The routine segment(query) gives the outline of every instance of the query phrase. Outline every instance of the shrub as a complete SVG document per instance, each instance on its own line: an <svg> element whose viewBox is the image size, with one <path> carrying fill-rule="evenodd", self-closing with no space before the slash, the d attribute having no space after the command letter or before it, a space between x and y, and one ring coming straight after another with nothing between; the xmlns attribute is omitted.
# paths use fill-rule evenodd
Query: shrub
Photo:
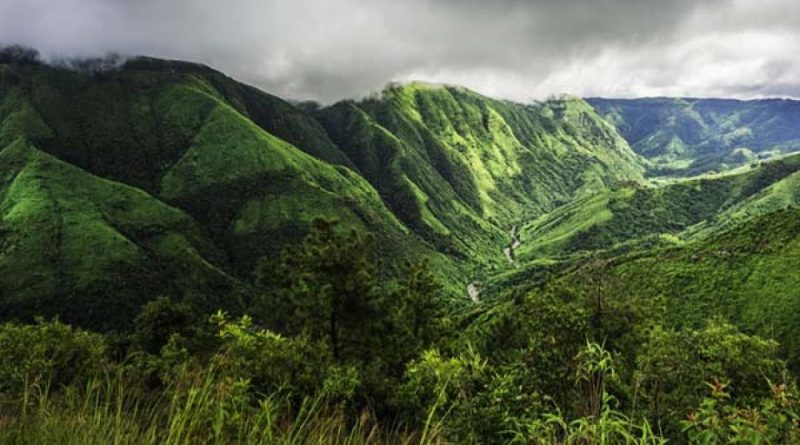
<svg viewBox="0 0 800 445"><path fill-rule="evenodd" d="M332 358L324 343L312 341L306 336L286 337L268 330L255 328L251 317L245 316L234 322L227 321L224 313L219 313L214 317L220 328L219 334L223 342L221 348L212 358L211 366L224 375L237 379L247 379L254 391L261 394L283 393L298 396L317 393L323 386Z"/></svg>
<svg viewBox="0 0 800 445"><path fill-rule="evenodd" d="M12 395L19 394L26 385L39 384L45 386L57 386L69 384L86 378L105 367L106 363L106 343L101 335L77 329L57 321L47 322L40 320L33 324L7 323L0 325L0 392Z"/></svg>

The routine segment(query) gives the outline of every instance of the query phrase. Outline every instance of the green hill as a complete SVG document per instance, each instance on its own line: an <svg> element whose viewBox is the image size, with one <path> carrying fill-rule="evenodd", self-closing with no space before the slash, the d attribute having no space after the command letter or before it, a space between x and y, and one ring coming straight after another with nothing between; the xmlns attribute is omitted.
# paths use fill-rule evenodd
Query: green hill
<svg viewBox="0 0 800 445"><path fill-rule="evenodd" d="M333 139L355 164L359 172L373 184L400 219L444 252L498 260L501 246L509 244L508 230L521 219L538 215L578 196L585 196L623 182L642 181L638 158L610 125L597 116L589 105L578 99L555 100L536 105L524 105L490 99L462 88L415 83L390 86L380 94L360 102L346 101L320 111L319 117Z"/></svg>
<svg viewBox="0 0 800 445"><path fill-rule="evenodd" d="M800 130L796 124L800 118L800 101L773 99L747 101L714 99L670 98L636 99L611 99L593 98L587 100L600 114L613 123L635 151L653 162L650 173L654 175L670 175L689 176L710 171L717 171L782 154L800 150Z"/></svg>
<svg viewBox="0 0 800 445"><path fill-rule="evenodd" d="M658 186L627 187L601 192L572 202L523 225L520 231L521 245L516 253L519 258L556 257L601 249L611 249L627 243L639 241L647 245L679 243L681 239L691 239L709 235L744 222L751 218L794 205L800 197L797 185L800 156L796 155L763 164L746 172L672 182Z"/></svg>
<svg viewBox="0 0 800 445"><path fill-rule="evenodd" d="M665 151L640 144L663 127L662 117L686 105L643 102L651 118L634 120L625 103L564 97L530 105L492 99L463 88L420 83L392 84L380 93L359 101L344 101L324 108L297 106L243 84L203 65L138 57L112 69L66 69L33 62L0 64L0 156L4 157L0 235L0 306L12 316L26 318L41 312L104 328L127 321L142 303L163 294L207 307L238 304L254 289L253 271L262 257L273 258L306 235L310 222L318 216L341 220L343 226L376 235L376 253L388 274L404 260L430 257L453 298L467 300L463 290L467 283L513 269L512 264L602 250L617 253L704 238L797 202L798 157L741 168L744 172L656 184L644 180L645 165L678 159ZM747 103L695 101L696 114L721 126L723 111L747 104L766 113L779 105L787 109L779 118L756 118L742 111L724 125L765 121L751 136L751 149L771 154L793 109L793 102ZM685 159L702 160L710 146L700 141L695 149L680 153ZM517 232L522 244L505 255ZM114 303L127 310L113 315ZM635 153L620 133L634 143ZM601 117L593 106L618 126Z"/></svg>
<svg viewBox="0 0 800 445"><path fill-rule="evenodd" d="M224 304L224 296L240 283L225 271L227 257L205 234L203 229L183 212L156 199L141 190L96 177L36 149L21 138L0 151L0 227L3 233L0 248L0 310L6 318L28 318L34 315L59 316L68 321L104 328L121 327L142 303L159 295L173 295L204 307Z"/></svg>
<svg viewBox="0 0 800 445"><path fill-rule="evenodd" d="M640 245L627 252L620 250L594 253L587 257L576 257L557 262L540 260L524 262L521 268L497 275L488 284L485 292L486 306L479 310L491 315L496 309L515 314L514 308L522 299L552 292L569 302L576 298L605 299L608 307L623 306L645 310L643 322L660 323L679 329L695 328L706 324L709 319L720 319L734 323L747 332L777 340L782 346L784 356L795 369L800 365L800 343L795 332L800 328L798 276L794 271L800 266L800 207L790 206L749 218L740 223L680 244L654 246ZM776 196L772 192L796 181L796 175L791 175L758 196ZM471 329L485 329L478 317L479 323ZM747 203L762 202L757 197Z"/></svg>
<svg viewBox="0 0 800 445"><path fill-rule="evenodd" d="M608 287L605 292L623 299L627 297L662 302L666 318L675 326L700 326L710 317L717 316L734 321L748 331L780 342L789 361L794 367L800 365L800 345L796 333L800 327L798 290L798 275L792 272L800 266L800 209L794 207L763 215L704 241L691 242L684 247L647 251L619 257L608 263L600 273ZM579 274L567 279L580 281Z"/></svg>
<svg viewBox="0 0 800 445"><path fill-rule="evenodd" d="M119 67L68 69L36 63L0 63L0 149L10 158L49 160L33 163L48 190L65 190L45 206L53 216L39 218L37 233L52 233L51 238L21 235L32 228L14 225L14 218L4 222L0 258L12 271L0 289L6 309L24 318L49 306L47 313L60 313L61 306L34 302L62 300L70 296L76 310L118 300L129 306L128 317L142 302L162 294L205 302L229 300L228 294L246 292L252 283L254 267L262 257L274 257L304 236L313 217L339 219L344 227L376 234L378 254L389 270L406 258L430 257L460 298L466 283L485 273L510 267L503 255L511 226L575 198L643 178L639 160L615 130L580 99L555 100L533 106L493 100L461 88L414 84L389 86L381 95L358 102L346 101L324 109L300 108L199 64L135 57ZM150 242L129 237L129 244L112 237L98 239L102 227L159 227L166 239L182 236L204 266L170 269L161 265L180 254L162 251L152 254ZM47 259L54 247L40 244L73 237L101 250L97 268ZM143 208L164 208L181 216L181 227L194 227L190 239L155 211L136 211L136 221L127 213L107 214L123 199L119 188L139 194ZM62 212L74 215L68 234L58 222ZM119 283L117 295L102 297L110 282ZM94 311L82 311L80 320L99 319ZM202 273L203 267L214 269L214 274ZM38 282L38 276L59 277ZM31 169L21 160L19 170ZM17 175L9 163L9 177ZM73 255L92 257L84 251Z"/></svg>
<svg viewBox="0 0 800 445"><path fill-rule="evenodd" d="M303 238L313 217L339 218L345 227L375 232L386 259L435 253L412 235L386 207L370 184L345 166L349 163L314 120L286 102L248 88L202 66L145 59L132 61L120 69L90 74L38 65L0 65L0 148L9 161L2 166L8 179L0 192L5 197L0 262L7 270L0 286L3 303L9 314L62 313L108 327L115 322L98 314L104 304L111 312L117 303L132 308L162 293L179 298L184 294L214 307L234 283L250 280L254 265L263 256L276 256L283 247ZM279 126L284 140L264 130ZM135 311L119 311L117 316L129 319ZM120 228L146 235L139 240ZM209 257L181 251L215 252ZM175 261L170 273L162 263ZM75 250L62 251L61 242ZM131 212L115 211L131 205ZM192 229L192 237L179 231ZM69 299L61 306L51 302ZM287 141L295 140L305 151Z"/></svg>

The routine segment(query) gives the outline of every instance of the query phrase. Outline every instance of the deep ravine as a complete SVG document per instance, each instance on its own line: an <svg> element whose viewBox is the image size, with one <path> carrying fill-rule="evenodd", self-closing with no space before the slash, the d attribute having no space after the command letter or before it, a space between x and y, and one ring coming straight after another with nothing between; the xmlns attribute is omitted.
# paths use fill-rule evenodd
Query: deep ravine
<svg viewBox="0 0 800 445"><path fill-rule="evenodd" d="M506 258L513 267L518 268L519 266L515 255L515 251L522 243L519 237L519 232L518 225L513 225L510 231L511 242L503 249L503 253ZM480 280L476 280L467 285L467 295L474 303L480 303L480 296L483 284Z"/></svg>

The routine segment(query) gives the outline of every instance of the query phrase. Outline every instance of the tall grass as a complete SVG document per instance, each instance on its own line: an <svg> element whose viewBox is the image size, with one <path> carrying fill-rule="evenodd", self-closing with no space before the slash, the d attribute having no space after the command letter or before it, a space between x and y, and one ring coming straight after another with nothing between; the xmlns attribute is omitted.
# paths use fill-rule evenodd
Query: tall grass
<svg viewBox="0 0 800 445"><path fill-rule="evenodd" d="M536 445L665 445L668 441L656 433L645 418L638 422L611 407L615 402L609 394L603 393L603 404L598 415L585 417L569 421L559 413L551 413L528 425L523 425L517 431L512 443Z"/></svg>
<svg viewBox="0 0 800 445"><path fill-rule="evenodd" d="M442 408L437 402L426 415L427 421L419 431L411 431L398 424L382 425L369 410L362 411L360 416L349 416L320 397L304 399L294 410L289 400L281 396L263 397L256 401L245 392L246 382L218 381L209 373L196 382L188 382L157 393L132 384L118 375L108 375L79 386L69 386L54 392L47 384L28 384L17 398L0 400L0 445L129 445L260 444L291 445L322 444L345 445L409 444L436 445L446 443L442 415L436 413ZM597 444L661 445L665 441L653 433L646 422L636 425L606 404L598 419L584 418L570 422L556 414L520 428L512 443L552 445Z"/></svg>
<svg viewBox="0 0 800 445"><path fill-rule="evenodd" d="M293 407L287 398L280 396L254 398L246 389L248 382L218 381L209 373L197 382L176 386L155 394L116 375L105 376L79 386L71 386L54 391L46 384L27 384L19 396L0 401L0 444L118 445L261 444L331 444L354 445L389 444L444 444L441 425L432 414L421 432L411 431L399 424L382 425L368 409L356 416L350 415L321 398L307 398Z"/></svg>

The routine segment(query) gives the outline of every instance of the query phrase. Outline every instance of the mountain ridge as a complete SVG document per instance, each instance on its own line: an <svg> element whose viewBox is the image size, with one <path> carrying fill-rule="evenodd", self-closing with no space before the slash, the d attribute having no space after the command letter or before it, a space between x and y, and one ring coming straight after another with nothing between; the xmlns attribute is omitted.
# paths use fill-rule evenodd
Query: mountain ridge
<svg viewBox="0 0 800 445"><path fill-rule="evenodd" d="M135 283L124 284L119 298L136 305L165 292L181 299L194 292L199 300L232 302L253 289L253 270L264 259L274 259L304 236L312 219L319 216L340 220L345 227L376 234L376 253L389 266L428 256L445 276L453 299L463 299L466 285L515 268L519 261L537 260L526 225L551 212L610 193L651 188L655 184L644 176L652 162L634 151L615 123L600 114L590 102L573 96L528 104L489 98L463 87L420 83L390 84L381 92L359 100L346 100L324 107L296 105L235 80L205 65L139 57L104 70L63 68L39 64L0 64L0 152L24 166L32 157L54 160L35 163L38 177L47 178L46 189L61 189L65 169L74 184L61 196L67 208L92 208L85 202L97 200L101 209L118 207L117 190L134 189L141 208L170 208L164 214L180 215L197 235L186 238L183 227L155 211L135 221L129 214L98 211L101 220L77 220L68 230L45 224L39 232L90 240L98 227L107 227L111 244L116 227L158 227L160 237L181 241L199 270L216 270L221 280L211 284L179 267L159 273L158 261L175 261L165 246L148 256L121 255L128 247L150 252L151 240L118 245L98 257L112 265L117 252L153 286L137 290ZM11 201L0 218L0 263L12 268L21 245L31 239L43 246L33 269L20 268L13 279L0 284L0 297L10 312L25 316L43 308L39 302L69 297L81 303L82 285L104 289L105 283L85 269L65 270L76 279L61 282L66 289L22 291L30 278L64 276L62 251L15 219ZM774 189L729 213L731 223L793 201L794 182L775 183ZM100 290L83 302L101 306ZM714 233L720 226L710 223L695 232ZM0 197L10 196L10 181L0 189ZM36 217L50 213L58 221L58 205ZM34 193L40 183L32 182L25 193ZM615 238L606 247L631 239ZM9 162L6 175L17 172ZM2 297L12 291L14 299Z"/></svg>
<svg viewBox="0 0 800 445"><path fill-rule="evenodd" d="M800 150L800 133L795 124L800 117L800 101L789 99L765 99L743 100L734 99L660 98L619 99L589 98L589 102L608 120L614 124L636 152L648 158L653 164L649 170L652 176L672 175L677 176L691 176L711 171L718 171Z"/></svg>

